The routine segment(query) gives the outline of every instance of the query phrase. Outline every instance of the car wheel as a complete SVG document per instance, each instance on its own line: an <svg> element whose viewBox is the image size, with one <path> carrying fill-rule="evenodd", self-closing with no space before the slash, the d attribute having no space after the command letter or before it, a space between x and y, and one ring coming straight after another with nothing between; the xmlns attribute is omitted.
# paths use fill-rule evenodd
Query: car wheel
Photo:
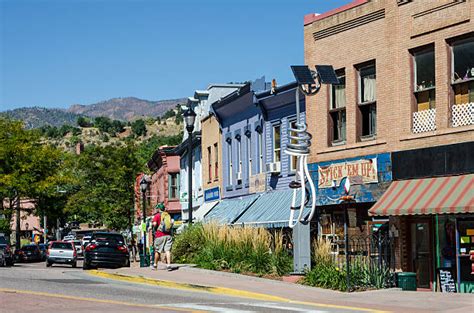
<svg viewBox="0 0 474 313"><path fill-rule="evenodd" d="M73 268L76 268L77 266L77 262L73 262L72 265Z"/></svg>
<svg viewBox="0 0 474 313"><path fill-rule="evenodd" d="M48 261L46 263L46 267L51 267L52 265L52 263Z"/></svg>

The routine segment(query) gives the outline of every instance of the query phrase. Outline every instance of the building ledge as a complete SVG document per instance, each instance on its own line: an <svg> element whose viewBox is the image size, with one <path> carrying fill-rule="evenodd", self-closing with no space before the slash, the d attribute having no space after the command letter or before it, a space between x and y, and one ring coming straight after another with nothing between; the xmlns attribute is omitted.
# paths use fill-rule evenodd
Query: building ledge
<svg viewBox="0 0 474 313"><path fill-rule="evenodd" d="M362 142L358 142L354 144L345 145L326 148L316 153L316 154L321 155L319 154L324 154L343 151L356 149L368 147L372 146L376 146L383 145L387 143L385 140L372 140L370 141Z"/></svg>
<svg viewBox="0 0 474 313"><path fill-rule="evenodd" d="M470 126L465 126L453 128L452 127L435 131L416 134L412 134L402 137L401 137L400 141L407 141L420 139L434 137L442 136L447 135L474 131L474 125L468 125Z"/></svg>

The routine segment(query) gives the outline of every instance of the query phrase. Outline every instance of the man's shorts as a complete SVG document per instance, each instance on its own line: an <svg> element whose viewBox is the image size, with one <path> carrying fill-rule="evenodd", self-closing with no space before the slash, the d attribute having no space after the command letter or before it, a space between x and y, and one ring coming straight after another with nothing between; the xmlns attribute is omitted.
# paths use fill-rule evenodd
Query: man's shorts
<svg viewBox="0 0 474 313"><path fill-rule="evenodd" d="M155 237L154 246L155 252L162 253L167 251L171 251L172 243L172 238L170 235L167 235L156 238Z"/></svg>

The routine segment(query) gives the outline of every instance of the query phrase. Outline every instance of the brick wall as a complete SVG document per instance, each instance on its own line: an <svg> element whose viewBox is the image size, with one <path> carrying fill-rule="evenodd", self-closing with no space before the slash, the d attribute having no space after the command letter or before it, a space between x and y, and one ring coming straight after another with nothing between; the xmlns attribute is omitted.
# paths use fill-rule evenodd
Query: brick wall
<svg viewBox="0 0 474 313"><path fill-rule="evenodd" d="M305 26L304 33L305 63L312 68L317 64L332 64L335 69L345 69L346 81L346 143L341 146L331 146L329 140L329 110L330 88L324 85L317 95L306 99L307 118L309 130L314 136L310 163L371 154L419 148L471 141L474 137L474 125L455 128L450 127L450 108L453 102L451 83L451 71L450 48L447 40L474 31L474 1L414 1L399 5L397 1L379 0L366 3L321 19ZM434 43L435 56L436 110L436 131L412 134L412 116L414 107L412 57L410 49ZM358 137L357 125L358 121L357 97L358 93L358 73L355 66L374 59L376 65L377 115L377 135L375 139L362 142Z"/></svg>

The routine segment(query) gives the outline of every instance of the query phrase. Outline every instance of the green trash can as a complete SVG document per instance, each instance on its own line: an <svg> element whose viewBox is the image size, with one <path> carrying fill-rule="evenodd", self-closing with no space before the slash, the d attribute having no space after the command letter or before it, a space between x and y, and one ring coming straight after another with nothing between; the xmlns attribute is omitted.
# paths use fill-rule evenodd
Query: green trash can
<svg viewBox="0 0 474 313"><path fill-rule="evenodd" d="M402 273L398 273L397 278L398 287L405 291L416 291L417 289L416 273L410 272L400 272Z"/></svg>

